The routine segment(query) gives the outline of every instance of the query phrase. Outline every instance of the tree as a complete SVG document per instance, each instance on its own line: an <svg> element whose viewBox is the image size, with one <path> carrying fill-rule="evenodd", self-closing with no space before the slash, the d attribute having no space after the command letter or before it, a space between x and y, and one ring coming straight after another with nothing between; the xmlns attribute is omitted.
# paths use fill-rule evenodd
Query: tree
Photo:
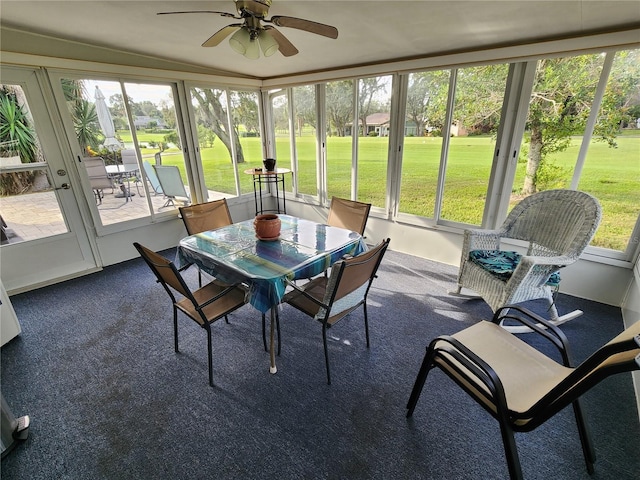
<svg viewBox="0 0 640 480"><path fill-rule="evenodd" d="M97 113L94 104L84 99L80 99L74 102L72 116L75 130L78 141L83 151L87 151L87 147L91 147L97 150L101 142L103 135L100 129Z"/></svg>
<svg viewBox="0 0 640 480"><path fill-rule="evenodd" d="M346 135L348 125L353 122L353 80L344 80L342 81L331 82L326 84L326 104L328 119L337 136L342 137ZM330 127L329 132L330 136L332 132Z"/></svg>
<svg viewBox="0 0 640 480"><path fill-rule="evenodd" d="M524 183L522 193L527 195L537 192L539 178L549 155L566 149L570 144L572 135L579 135L583 133L590 113L594 95L601 73L604 56L600 54L592 54L570 57L546 59L540 60L537 65L535 82L529 105L528 132L529 149ZM612 147L616 147L615 138L632 105L629 101L633 97L632 93L637 86L640 69L639 54L638 50L619 52L611 73L594 132L594 138L607 142Z"/></svg>
<svg viewBox="0 0 640 480"><path fill-rule="evenodd" d="M194 88L191 92L192 98L197 102L198 106L197 113L200 120L206 127L211 129L222 142L229 152L231 158L233 158L232 151L232 143L235 148L237 159L237 163L245 163L243 150L239 138L237 127L233 126L230 132L227 118L227 114L222 102L226 96L224 90L216 89L204 89Z"/></svg>
<svg viewBox="0 0 640 480"><path fill-rule="evenodd" d="M232 92L231 100L234 122L236 126L244 125L247 132L257 134L259 131L259 120L257 99L255 93L251 92Z"/></svg>
<svg viewBox="0 0 640 480"><path fill-rule="evenodd" d="M359 79L358 111L359 119L361 123L363 135L366 135L367 129L367 124L366 119L372 112L379 111L380 107L378 100L379 93L386 93L386 83L382 81L388 77L370 77L368 78Z"/></svg>

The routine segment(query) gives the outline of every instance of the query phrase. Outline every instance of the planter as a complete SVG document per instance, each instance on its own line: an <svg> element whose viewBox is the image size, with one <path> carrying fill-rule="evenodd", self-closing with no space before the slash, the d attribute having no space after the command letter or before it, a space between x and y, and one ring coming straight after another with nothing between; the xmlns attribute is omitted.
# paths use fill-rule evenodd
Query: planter
<svg viewBox="0 0 640 480"><path fill-rule="evenodd" d="M278 239L280 234L281 224L280 218L275 214L263 214L255 217L254 224L255 233L258 239L269 241Z"/></svg>
<svg viewBox="0 0 640 480"><path fill-rule="evenodd" d="M271 172L275 170L276 160L271 158L268 158L263 160L263 164L266 170L266 171Z"/></svg>

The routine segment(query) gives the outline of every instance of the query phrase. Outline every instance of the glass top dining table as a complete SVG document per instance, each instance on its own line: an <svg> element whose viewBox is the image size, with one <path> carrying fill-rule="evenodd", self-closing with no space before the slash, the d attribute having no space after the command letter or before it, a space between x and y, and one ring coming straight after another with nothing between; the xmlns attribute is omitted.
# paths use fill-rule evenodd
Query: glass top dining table
<svg viewBox="0 0 640 480"><path fill-rule="evenodd" d="M262 313L271 312L271 333L270 340L271 372L276 373L274 349L274 323L275 311L284 295L289 281L309 278L322 273L345 255L355 256L368 249L361 235L355 232L288 215L280 214L281 232L277 240L267 241L256 238L252 219L186 237L180 241L177 251L177 263L180 267L193 263L222 282L231 284L244 283L249 287L248 302Z"/></svg>

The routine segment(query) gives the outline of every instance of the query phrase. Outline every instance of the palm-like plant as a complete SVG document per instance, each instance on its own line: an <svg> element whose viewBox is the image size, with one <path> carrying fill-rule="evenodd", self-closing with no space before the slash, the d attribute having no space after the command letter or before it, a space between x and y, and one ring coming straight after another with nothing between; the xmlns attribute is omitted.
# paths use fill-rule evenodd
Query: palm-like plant
<svg viewBox="0 0 640 480"><path fill-rule="evenodd" d="M72 114L77 138L80 145L85 151L88 146L97 148L100 143L102 134L99 125L97 113L94 104L82 99L74 102L74 109Z"/></svg>
<svg viewBox="0 0 640 480"><path fill-rule="evenodd" d="M22 163L36 162L38 149L36 137L30 118L20 104L16 93L5 87L0 88L0 143L8 146L8 148L13 154L17 153L20 156Z"/></svg>

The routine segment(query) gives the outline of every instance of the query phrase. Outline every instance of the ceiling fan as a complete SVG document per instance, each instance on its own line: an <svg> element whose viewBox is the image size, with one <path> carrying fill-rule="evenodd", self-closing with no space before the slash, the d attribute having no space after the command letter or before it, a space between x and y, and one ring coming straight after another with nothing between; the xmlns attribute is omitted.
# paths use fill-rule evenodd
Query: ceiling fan
<svg viewBox="0 0 640 480"><path fill-rule="evenodd" d="M259 58L261 48L265 57L272 55L278 50L286 57L292 56L298 53L298 49L277 29L273 26L294 28L334 39L338 37L338 31L335 27L312 21L288 16L273 16L267 20L268 11L273 0L234 0L237 15L232 13L208 10L159 12L158 15L163 15L197 13L202 14L210 13L241 20L243 23L234 23L226 26L216 32L201 45L205 47L213 47L218 45L230 35L229 43L234 50L248 58L255 59ZM273 25L262 25L268 23Z"/></svg>

